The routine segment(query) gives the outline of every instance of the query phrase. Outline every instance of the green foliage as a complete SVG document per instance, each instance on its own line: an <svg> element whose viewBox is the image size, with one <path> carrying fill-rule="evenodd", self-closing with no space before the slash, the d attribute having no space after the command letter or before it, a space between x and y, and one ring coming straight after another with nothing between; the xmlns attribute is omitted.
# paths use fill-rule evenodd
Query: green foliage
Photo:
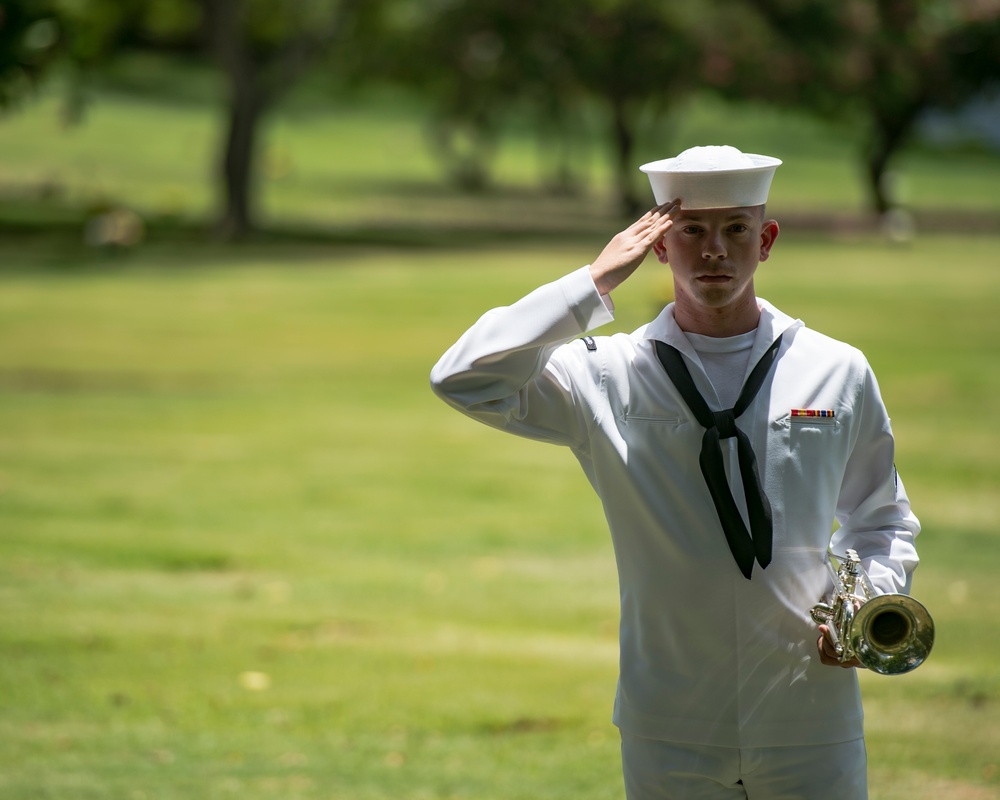
<svg viewBox="0 0 1000 800"><path fill-rule="evenodd" d="M466 242L482 230L520 236L534 232L563 232L592 237L606 219L616 219L609 171L593 125L573 130L572 151L577 188L569 198L545 192L545 180L555 161L523 123L505 129L497 154L498 186L475 199L442 185L439 167L426 147L420 106L395 94L338 100L323 106L308 86L276 113L261 142L260 192L263 222L268 229L354 235L360 230L396 241L425 241L441 230ZM68 130L62 124L57 97L45 97L0 125L0 219L37 225L41 219L78 221L73 236L82 236L82 217L92 209L123 206L141 213L155 236L159 224L205 226L212 215L212 185L204 179L214 167L219 130L212 103L221 86L202 64L163 76L161 62L133 59L103 85L85 124ZM849 129L824 126L808 116L752 104L734 105L700 97L687 105L672 129L657 128L640 141L635 164L697 144L728 142L748 152L770 152L785 159L770 202L778 215L803 214L827 228L853 224L864 209L864 192L854 162L855 139ZM1000 211L1000 196L995 190L996 160L983 152L955 153L924 149L910 151L897 167L901 197L923 225L938 229L953 225L990 227Z"/></svg>
<svg viewBox="0 0 1000 800"><path fill-rule="evenodd" d="M32 90L59 52L61 26L52 3L38 0L6 0L0 8L0 109L4 109L19 101Z"/></svg>
<svg viewBox="0 0 1000 800"><path fill-rule="evenodd" d="M748 5L769 22L760 36L722 37L737 44L727 49L726 68L706 77L728 97L757 97L775 103L806 108L831 116L851 115L865 134L860 154L867 171L872 210L881 215L899 204L885 176L890 164L913 138L919 118L930 109L959 108L1000 78L1000 8L994 5L954 3L949 0L858 0L832 4L820 0L791 3L780 0L748 0ZM747 69L760 64L760 71Z"/></svg>
<svg viewBox="0 0 1000 800"><path fill-rule="evenodd" d="M48 4L10 3L6 25L0 19L0 106L25 93L32 79L57 52L66 54L74 68L66 117L79 120L87 99L83 77L106 68L132 49L192 52L208 43L226 84L215 101L227 103L228 125L212 180L224 200L216 229L224 236L240 237L255 226L257 211L258 127L279 100L309 72L315 85L369 87L387 82L415 93L429 110L428 141L451 182L466 191L484 191L501 175L500 150L505 129L527 118L553 166L544 179L551 187L568 194L579 188L579 128L597 129L615 179L618 206L629 216L643 204L632 165L643 137L675 125L691 96L709 86L730 99L753 99L851 120L866 136L858 151L866 166L872 209L881 214L901 204L889 189L889 169L911 137L918 117L929 108L960 106L1000 74L1000 15L993 4L957 4L942 0L896 0L892 2L749 0L734 4L599 0L582 3L445 0L426 4L408 0L312 0L287 4L252 0L49 0Z"/></svg>

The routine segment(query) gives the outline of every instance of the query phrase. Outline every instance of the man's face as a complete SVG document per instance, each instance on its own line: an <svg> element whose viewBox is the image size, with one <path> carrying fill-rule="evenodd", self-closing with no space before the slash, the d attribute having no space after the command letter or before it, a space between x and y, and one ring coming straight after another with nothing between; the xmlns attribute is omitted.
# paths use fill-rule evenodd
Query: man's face
<svg viewBox="0 0 1000 800"><path fill-rule="evenodd" d="M758 263L766 259L778 232L778 225L772 220L763 220L763 206L697 210L680 210L671 228L654 248L659 261L669 264L673 272L677 302L704 308L723 309L753 294L753 279Z"/></svg>

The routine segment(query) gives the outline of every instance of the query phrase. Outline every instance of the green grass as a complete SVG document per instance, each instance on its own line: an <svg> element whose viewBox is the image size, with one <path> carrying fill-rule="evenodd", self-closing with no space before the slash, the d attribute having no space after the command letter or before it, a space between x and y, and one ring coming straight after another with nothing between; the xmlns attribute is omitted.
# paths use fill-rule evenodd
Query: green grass
<svg viewBox="0 0 1000 800"><path fill-rule="evenodd" d="M82 248L73 222L50 230L29 225L0 238L0 792L5 798L332 798L354 800L441 798L620 798L617 734L609 722L617 667L617 590L611 549L598 504L569 454L481 428L433 399L426 384L431 364L478 314L590 260L617 224L599 192L563 202L529 191L529 143L510 144L511 185L476 202L434 186L434 167L419 148L419 122L407 115L357 109L331 117L279 119L272 130L296 168L267 182L268 212L278 225L333 230L329 237L272 235L238 247L223 248L161 221L134 253L104 254ZM902 678L864 677L873 799L1000 797L998 618L1000 401L999 236L925 233L903 247L869 236L819 236L788 227L760 274L759 292L813 326L863 347L878 373L899 440L898 464L924 528L915 591L938 621L938 644L927 665ZM201 176L210 160L213 120L197 103L162 104L110 97L80 132L59 132L51 100L0 126L5 219L64 211L69 221L98 194L132 201L155 216L176 184L181 201L170 214L198 222L211 202ZM840 213L855 191L836 137L794 146L810 123L784 121L791 151L803 154L771 208ZM929 157L910 155L914 185L937 181L957 197L997 185L996 162L955 155L956 170L938 177ZM647 319L663 297L663 276L652 261L617 293L617 329L631 329ZM722 112L708 105L688 122L707 137ZM765 115L744 134L759 143L782 122ZM398 145L404 175L384 156ZM44 175L52 175L56 198L38 188Z"/></svg>
<svg viewBox="0 0 1000 800"><path fill-rule="evenodd" d="M56 257L38 246L4 246L0 281L0 686L0 787L5 797L170 797L505 798L620 796L615 732L608 721L616 671L616 590L612 556L596 502L568 453L483 430L432 399L426 373L438 354L480 312L589 259L588 247L569 245L407 254L315 249L308 264L276 245L253 248L240 268L195 246L168 246L74 271L35 264ZM1000 612L996 432L983 422L1000 413L994 359L1000 279L992 254L995 238L927 237L900 251L870 239L820 242L789 235L761 274L761 292L817 326L863 345L879 372L900 441L899 464L925 528L915 590L939 622L939 642L930 662L907 678L865 678L873 797L991 797L997 793L997 643L988 633ZM627 329L647 315L661 282L652 262L619 296L619 326ZM242 672L266 672L270 687L256 692L240 685ZM957 251L964 253L962 274L942 282L941 267Z"/></svg>

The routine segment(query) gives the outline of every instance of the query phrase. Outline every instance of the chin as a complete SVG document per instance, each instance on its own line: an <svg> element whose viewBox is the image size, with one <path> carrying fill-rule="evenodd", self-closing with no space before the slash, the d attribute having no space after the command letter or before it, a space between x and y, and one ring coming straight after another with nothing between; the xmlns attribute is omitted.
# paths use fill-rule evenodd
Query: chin
<svg viewBox="0 0 1000 800"><path fill-rule="evenodd" d="M736 294L731 290L718 287L700 291L696 296L700 303L706 307L718 309L724 308L732 304L736 298Z"/></svg>

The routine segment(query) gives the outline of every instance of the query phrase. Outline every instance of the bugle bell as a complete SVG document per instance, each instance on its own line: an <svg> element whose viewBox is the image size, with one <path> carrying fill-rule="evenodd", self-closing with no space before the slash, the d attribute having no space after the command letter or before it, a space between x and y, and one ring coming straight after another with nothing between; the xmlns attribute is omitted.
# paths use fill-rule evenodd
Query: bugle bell
<svg viewBox="0 0 1000 800"><path fill-rule="evenodd" d="M928 657L934 641L934 623L926 608L920 603L907 595L893 593L877 595L855 550L848 550L837 571L830 566L834 585L832 604L819 603L809 612L815 622L829 626L839 660L844 663L855 657L867 668L880 674L891 675L903 674L916 668Z"/></svg>

